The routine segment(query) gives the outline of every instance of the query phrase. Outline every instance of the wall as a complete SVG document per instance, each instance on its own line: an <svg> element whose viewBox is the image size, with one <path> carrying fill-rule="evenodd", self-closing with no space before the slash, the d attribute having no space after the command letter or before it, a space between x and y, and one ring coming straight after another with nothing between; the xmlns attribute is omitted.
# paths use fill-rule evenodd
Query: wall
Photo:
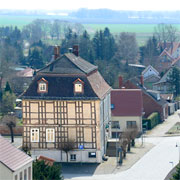
<svg viewBox="0 0 180 180"><path fill-rule="evenodd" d="M24 180L24 171L26 168L27 172L27 180L32 180L32 162L31 162L27 164L22 167L13 173L13 177L14 179L12 180L15 180L15 175L18 175L18 180L19 180L20 176L20 172L22 172L22 180ZM29 179L28 172L28 168L31 167L31 179Z"/></svg>
<svg viewBox="0 0 180 180"><path fill-rule="evenodd" d="M101 155L104 156L102 155L106 154L107 142L110 136L110 132L108 127L109 125L111 114L111 108L110 110L111 103L110 105L111 101L110 92L109 95L108 93L102 101L101 100L100 107L100 120L101 124L100 122L101 140Z"/></svg>
<svg viewBox="0 0 180 180"><path fill-rule="evenodd" d="M163 106L158 104L151 96L142 91L143 103L143 108L145 113L144 117L147 118L151 113L155 112L159 112L161 120L162 121L163 121L167 118L168 114L168 104L166 104L163 108ZM136 86L132 83L129 81L127 81L124 85L128 90L128 88L131 89L138 89L137 86ZM166 117L164 117L163 110L164 107L166 112Z"/></svg>
<svg viewBox="0 0 180 180"><path fill-rule="evenodd" d="M13 172L0 162L0 179L3 180L12 180L13 178Z"/></svg>
<svg viewBox="0 0 180 180"><path fill-rule="evenodd" d="M68 154L68 162L80 162L97 163L101 163L102 161L101 151L100 150L92 149L85 149L81 150L77 150L69 151ZM45 150L38 149L34 150L31 150L32 156L34 159L39 156L41 155L46 157L51 158L58 162L67 162L67 157L65 152L60 150ZM96 158L89 158L88 155L89 152L96 152ZM71 161L70 158L70 154L76 154L76 161Z"/></svg>
<svg viewBox="0 0 180 180"><path fill-rule="evenodd" d="M99 153L101 149L104 153L104 146L102 147L103 142L102 131L102 123L100 123L100 117L102 122L109 122L110 110L110 95L106 97L101 105L101 111L100 108L100 100L94 101L86 100L88 101L51 101L23 100L23 119L24 127L23 142L23 146L33 150L34 149L43 149L47 149L51 150L56 149L60 149L62 143L67 141L69 139L73 139L75 142L75 148L78 149L79 145L83 145L85 150L86 149L98 150ZM49 143L46 142L46 128L55 128L55 142ZM39 137L40 142L31 143L31 128L38 128L40 133L39 132ZM55 151L52 158L58 159L62 158Z"/></svg>
<svg viewBox="0 0 180 180"><path fill-rule="evenodd" d="M114 132L121 132L126 130L127 129L126 122L129 121L136 121L136 124L138 128L138 131L142 131L142 117L136 116L113 116L111 117L112 121L119 121L120 127L120 129L118 129L112 128L111 131Z"/></svg>
<svg viewBox="0 0 180 180"><path fill-rule="evenodd" d="M153 74L157 76L158 76L158 74L150 68L149 67L148 71L145 72L143 76L145 78L147 78L149 76L153 75Z"/></svg>

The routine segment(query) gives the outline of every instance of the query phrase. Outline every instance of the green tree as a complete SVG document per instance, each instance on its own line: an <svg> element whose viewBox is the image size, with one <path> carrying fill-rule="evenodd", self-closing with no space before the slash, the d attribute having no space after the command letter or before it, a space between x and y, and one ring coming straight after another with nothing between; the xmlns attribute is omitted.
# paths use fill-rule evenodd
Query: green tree
<svg viewBox="0 0 180 180"><path fill-rule="evenodd" d="M15 95L14 94L9 92L9 91L5 92L4 91L2 98L2 102L1 111L3 115L8 114L10 112L14 112L14 107Z"/></svg>
<svg viewBox="0 0 180 180"><path fill-rule="evenodd" d="M28 62L31 67L35 69L38 69L43 67L44 65L43 59L40 52L39 52L38 48L34 48L30 54L30 56L28 58Z"/></svg>
<svg viewBox="0 0 180 180"><path fill-rule="evenodd" d="M63 177L61 175L61 167L58 165L49 166L49 165L44 162L46 161L36 161L34 162L33 163L33 179L36 180L63 180Z"/></svg>
<svg viewBox="0 0 180 180"><path fill-rule="evenodd" d="M180 165L178 164L176 168L176 172L171 176L173 177L169 179L171 180L179 180L180 178Z"/></svg>
<svg viewBox="0 0 180 180"><path fill-rule="evenodd" d="M13 93L12 92L12 91L8 81L6 83L5 92Z"/></svg>
<svg viewBox="0 0 180 180"><path fill-rule="evenodd" d="M171 72L170 73L168 77L168 82L170 83L172 91L175 96L178 96L180 93L180 69L176 67L173 67Z"/></svg>

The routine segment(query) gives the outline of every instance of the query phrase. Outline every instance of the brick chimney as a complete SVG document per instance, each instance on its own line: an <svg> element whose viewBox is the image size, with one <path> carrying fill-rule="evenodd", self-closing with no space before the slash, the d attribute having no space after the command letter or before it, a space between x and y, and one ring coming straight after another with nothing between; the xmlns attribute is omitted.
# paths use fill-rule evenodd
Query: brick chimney
<svg viewBox="0 0 180 180"><path fill-rule="evenodd" d="M119 88L121 89L123 85L123 77L121 76L119 76Z"/></svg>
<svg viewBox="0 0 180 180"><path fill-rule="evenodd" d="M54 46L54 60L56 60L59 56L60 58L60 46Z"/></svg>
<svg viewBox="0 0 180 180"><path fill-rule="evenodd" d="M140 80L141 85L143 88L144 84L144 79L143 75L141 75Z"/></svg>
<svg viewBox="0 0 180 180"><path fill-rule="evenodd" d="M79 56L79 46L78 45L74 45L73 48L73 54L77 56Z"/></svg>

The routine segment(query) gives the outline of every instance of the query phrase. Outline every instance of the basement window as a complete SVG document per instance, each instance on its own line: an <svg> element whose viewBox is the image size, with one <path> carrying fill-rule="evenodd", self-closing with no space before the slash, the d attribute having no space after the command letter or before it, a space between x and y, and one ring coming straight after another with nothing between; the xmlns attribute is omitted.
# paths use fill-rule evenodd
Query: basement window
<svg viewBox="0 0 180 180"><path fill-rule="evenodd" d="M71 154L70 157L71 162L72 161L76 161L76 154Z"/></svg>
<svg viewBox="0 0 180 180"><path fill-rule="evenodd" d="M96 158L96 152L89 152L88 154L89 158Z"/></svg>

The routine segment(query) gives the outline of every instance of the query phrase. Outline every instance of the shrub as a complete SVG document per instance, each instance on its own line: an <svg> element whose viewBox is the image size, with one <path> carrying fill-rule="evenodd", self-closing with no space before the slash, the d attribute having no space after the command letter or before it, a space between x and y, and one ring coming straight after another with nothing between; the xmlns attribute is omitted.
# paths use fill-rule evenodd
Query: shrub
<svg viewBox="0 0 180 180"><path fill-rule="evenodd" d="M36 161L34 162L33 163L33 179L36 180L63 180L63 177L61 175L61 167L59 165L55 165L51 166L47 165L44 161Z"/></svg>
<svg viewBox="0 0 180 180"><path fill-rule="evenodd" d="M159 124L160 120L160 117L158 112L153 112L153 113L148 116L148 117L143 119L143 125L147 124L146 128L149 130L153 128L158 124Z"/></svg>

